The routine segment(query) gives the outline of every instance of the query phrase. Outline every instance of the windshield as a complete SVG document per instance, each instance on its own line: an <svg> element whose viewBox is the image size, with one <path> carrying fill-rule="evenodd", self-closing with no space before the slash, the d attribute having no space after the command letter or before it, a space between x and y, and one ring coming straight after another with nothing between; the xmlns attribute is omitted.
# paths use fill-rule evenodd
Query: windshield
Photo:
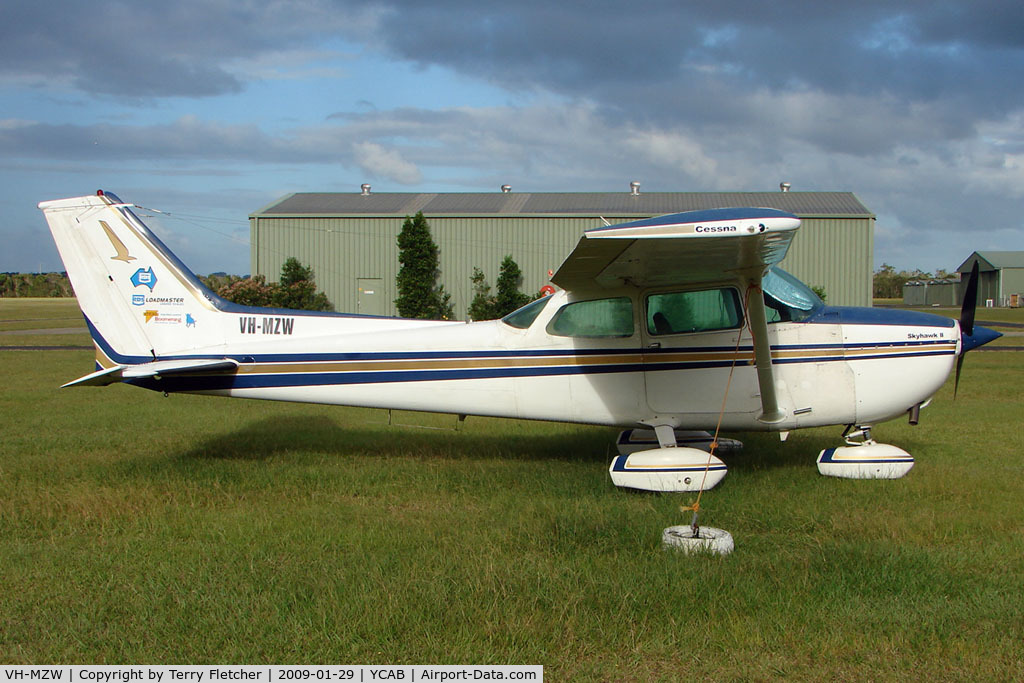
<svg viewBox="0 0 1024 683"><path fill-rule="evenodd" d="M541 312L548 302L548 297L542 297L512 312L501 319L504 323L516 328L525 329L529 327Z"/></svg>
<svg viewBox="0 0 1024 683"><path fill-rule="evenodd" d="M762 286L768 317L768 322L793 321L798 321L806 318L823 305L821 299L805 284L790 274L777 267L771 267L765 275L762 282Z"/></svg>

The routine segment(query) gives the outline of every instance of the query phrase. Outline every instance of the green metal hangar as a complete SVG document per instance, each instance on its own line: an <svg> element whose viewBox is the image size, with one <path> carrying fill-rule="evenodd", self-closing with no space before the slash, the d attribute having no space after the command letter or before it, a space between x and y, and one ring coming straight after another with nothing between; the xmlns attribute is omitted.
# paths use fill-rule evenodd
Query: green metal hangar
<svg viewBox="0 0 1024 683"><path fill-rule="evenodd" d="M966 282L975 262L979 264L978 304L982 306L990 305L1018 307L1022 305L1021 299L1024 292L1024 251L976 251L957 268L962 282ZM958 291L957 302L962 301L964 292Z"/></svg>
<svg viewBox="0 0 1024 683"><path fill-rule="evenodd" d="M830 304L871 306L874 215L851 192L791 192L785 183L781 192L641 192L635 181L628 192L520 193L505 185L496 193L373 193L369 185L354 193L292 193L250 215L251 271L275 282L285 259L293 256L313 268L318 287L325 292L337 311L376 315L395 315L395 280L399 266L396 240L406 217L423 211L440 252L441 283L450 294L456 316L464 317L473 294L470 278L475 266L482 269L493 288L504 256L510 254L523 271L523 292L537 293L587 228L677 212L728 207L768 207L790 212L802 218L801 228L782 267L810 285L824 287Z"/></svg>
<svg viewBox="0 0 1024 683"><path fill-rule="evenodd" d="M930 280L918 280L905 283L903 289L903 303L910 306L961 306L969 277L975 263L979 265L977 300L978 306L1020 307L1024 304L1024 251L975 251L957 269L960 279Z"/></svg>

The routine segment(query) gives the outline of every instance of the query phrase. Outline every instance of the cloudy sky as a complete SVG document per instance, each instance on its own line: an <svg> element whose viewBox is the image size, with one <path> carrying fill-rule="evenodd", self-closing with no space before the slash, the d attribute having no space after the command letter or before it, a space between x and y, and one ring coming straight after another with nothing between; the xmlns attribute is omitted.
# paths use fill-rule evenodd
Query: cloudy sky
<svg viewBox="0 0 1024 683"><path fill-rule="evenodd" d="M952 270L974 250L1024 250L1024 5L1003 0L812 2L698 2L484 3L477 0L290 1L182 0L165 3L6 0L0 8L0 271L62 270L37 202L109 189L126 201L170 213L151 223L196 272L248 272L248 214L291 191L356 191L366 181L378 191L495 191L505 182L518 191L627 191L629 180L641 180L643 191L774 191L785 180L796 190L853 191L877 215L875 264Z"/></svg>

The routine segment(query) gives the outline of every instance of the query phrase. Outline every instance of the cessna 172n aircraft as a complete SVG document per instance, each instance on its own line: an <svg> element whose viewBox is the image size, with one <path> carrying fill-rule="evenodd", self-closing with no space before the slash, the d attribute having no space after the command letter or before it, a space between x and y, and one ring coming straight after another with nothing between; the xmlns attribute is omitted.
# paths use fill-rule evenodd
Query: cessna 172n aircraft
<svg viewBox="0 0 1024 683"><path fill-rule="evenodd" d="M657 491L694 491L712 487L726 474L725 463L713 454L684 444L712 438L688 430L779 431L827 425L845 425L846 446L820 452L819 471L836 476L890 478L904 475L914 461L905 451L870 439L871 425L908 414L912 422L956 366L957 380L964 353L1000 335L973 324L977 273L972 274L960 321L916 312L826 306L808 287L775 266L784 257L801 221L795 216L774 209L740 208L689 212L588 229L550 280L561 289L498 320L473 323L417 320L247 307L228 302L211 293L138 218L131 205L101 191L94 195L41 203L96 347L96 371L64 386L103 385L121 382L159 391L621 426L635 431L624 433L609 471L615 485Z"/></svg>

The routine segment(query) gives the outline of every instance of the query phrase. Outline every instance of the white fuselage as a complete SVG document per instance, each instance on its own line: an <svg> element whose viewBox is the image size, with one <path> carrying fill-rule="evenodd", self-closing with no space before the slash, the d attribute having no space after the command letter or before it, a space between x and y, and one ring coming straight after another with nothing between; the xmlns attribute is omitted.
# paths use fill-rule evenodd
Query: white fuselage
<svg viewBox="0 0 1024 683"><path fill-rule="evenodd" d="M273 313L264 316L222 312L207 319L221 325L224 343L188 356L226 355L240 362L237 374L185 376L134 382L153 389L227 395L238 397L627 426L664 424L682 428L713 428L724 404L723 428L733 430L781 430L833 424L870 424L895 417L932 396L948 377L956 357L959 329L954 321L920 314L910 320L871 309L825 309L807 322L777 322L768 326L775 385L784 420L769 426L757 420L762 409L749 328L653 336L637 312L633 335L612 337L561 336L550 332L548 322L570 299L561 291L552 296L532 324L522 330L500 321L453 323ZM642 310L643 291L613 293L634 299L636 312Z"/></svg>
<svg viewBox="0 0 1024 683"><path fill-rule="evenodd" d="M773 209L735 208L680 213L587 230L550 281L563 289L498 321L458 323L355 316L239 306L211 294L126 205L112 195L101 193L40 203L97 347L95 371L65 386L103 385L121 381L160 391L203 393L250 398L626 426L654 426L660 445L669 447L671 429L777 430L836 424L865 426L901 415L928 400L945 382L959 353L992 340L999 333L972 326L973 314L962 314L967 330L961 337L960 323L934 315L901 311L828 307L805 285L778 268L800 223L797 216Z"/></svg>

